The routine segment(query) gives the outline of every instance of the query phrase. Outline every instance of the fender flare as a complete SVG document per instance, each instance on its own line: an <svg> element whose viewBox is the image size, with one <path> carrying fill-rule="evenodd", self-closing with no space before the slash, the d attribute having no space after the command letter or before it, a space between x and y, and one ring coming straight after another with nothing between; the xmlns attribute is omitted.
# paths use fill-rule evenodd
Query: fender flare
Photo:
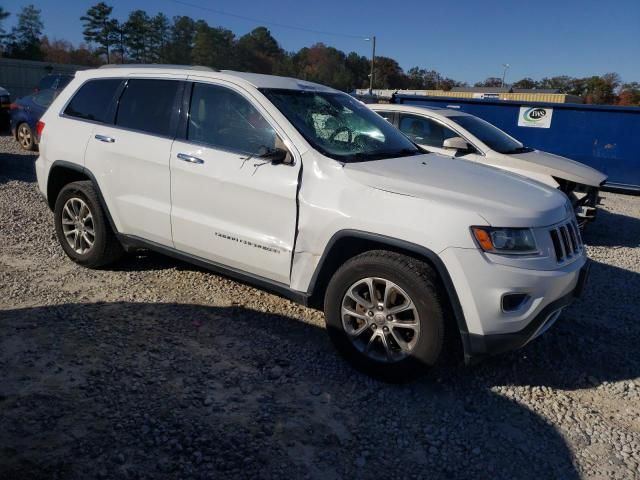
<svg viewBox="0 0 640 480"><path fill-rule="evenodd" d="M64 160L57 160L52 163L48 173L47 184L47 191L48 189L49 181L52 173L56 167L73 170L82 174L88 178L92 182L97 194L99 201L104 212L114 233L117 235L118 231L109 210L97 180L94 174L90 170L83 166ZM53 203L55 206L55 201Z"/></svg>

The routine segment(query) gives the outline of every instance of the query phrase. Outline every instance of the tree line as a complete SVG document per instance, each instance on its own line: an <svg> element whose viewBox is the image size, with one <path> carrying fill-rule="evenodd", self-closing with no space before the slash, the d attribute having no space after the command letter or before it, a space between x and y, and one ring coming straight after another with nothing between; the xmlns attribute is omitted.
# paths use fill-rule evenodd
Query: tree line
<svg viewBox="0 0 640 480"><path fill-rule="evenodd" d="M95 66L107 63L161 63L202 65L216 68L291 76L324 84L346 91L369 87L370 59L355 52L346 53L320 42L292 53L285 51L266 27L261 26L239 37L228 29L186 16L176 16L171 19L161 12L151 17L145 10L131 10L126 20L120 21L113 14L113 7L101 1L88 9L81 19L85 43L75 47L69 41L49 38L43 35L44 26L40 10L33 5L24 6L17 14L16 25L7 33L3 28L3 21L11 14L0 5L0 53L6 57ZM522 78L509 86L513 88L557 89L561 92L581 96L586 103L640 105L640 82L624 83L616 72L603 75L580 78L559 76L537 80ZM377 55L374 65L374 88L391 89L439 89L447 91L468 84L442 75L436 71L415 66L405 72L394 58ZM502 86L502 79L490 77L474 86L489 87Z"/></svg>

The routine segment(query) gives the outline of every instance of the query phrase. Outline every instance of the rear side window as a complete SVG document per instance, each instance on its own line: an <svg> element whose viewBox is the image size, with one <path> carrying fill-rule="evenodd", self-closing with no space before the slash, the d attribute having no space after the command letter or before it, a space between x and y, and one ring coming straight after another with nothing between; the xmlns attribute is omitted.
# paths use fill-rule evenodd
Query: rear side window
<svg viewBox="0 0 640 480"><path fill-rule="evenodd" d="M65 109L64 114L75 117L100 122L106 122L109 108L116 91L123 80L119 79L98 79L86 82L73 97Z"/></svg>
<svg viewBox="0 0 640 480"><path fill-rule="evenodd" d="M176 98L180 90L181 82L173 80L131 79L128 83L120 99L115 124L119 126L163 136L173 136L177 121Z"/></svg>

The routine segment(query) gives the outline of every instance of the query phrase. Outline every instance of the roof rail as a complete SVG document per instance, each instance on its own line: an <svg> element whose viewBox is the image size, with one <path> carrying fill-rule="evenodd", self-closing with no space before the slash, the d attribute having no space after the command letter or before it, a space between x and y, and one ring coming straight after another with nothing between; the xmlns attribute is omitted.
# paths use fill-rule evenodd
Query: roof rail
<svg viewBox="0 0 640 480"><path fill-rule="evenodd" d="M207 66L191 65L163 64L106 64L99 67L99 69L116 68L138 68L142 69L149 68L164 68L179 69L190 70L205 71L216 72L220 70L218 70Z"/></svg>

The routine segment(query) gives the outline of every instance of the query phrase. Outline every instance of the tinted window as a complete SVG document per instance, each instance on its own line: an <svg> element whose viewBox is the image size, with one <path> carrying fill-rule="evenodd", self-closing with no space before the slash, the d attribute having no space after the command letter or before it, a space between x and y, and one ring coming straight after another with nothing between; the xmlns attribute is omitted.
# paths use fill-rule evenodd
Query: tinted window
<svg viewBox="0 0 640 480"><path fill-rule="evenodd" d="M46 89L48 90L43 90L37 93L32 96L32 101L37 105L43 107L48 108L53 101L56 96L57 91L50 89Z"/></svg>
<svg viewBox="0 0 640 480"><path fill-rule="evenodd" d="M164 136L173 136L172 127L176 119L174 114L176 97L181 85L180 81L170 80L156 80L134 79L129 81L120 99L115 123L119 126Z"/></svg>
<svg viewBox="0 0 640 480"><path fill-rule="evenodd" d="M41 79L38 86L39 90L49 89L52 88L55 82L57 77L53 76L46 76Z"/></svg>
<svg viewBox="0 0 640 480"><path fill-rule="evenodd" d="M386 120L349 95L333 92L275 89L262 89L263 92L315 149L327 156L345 162L354 162L407 156L419 154L420 150Z"/></svg>
<svg viewBox="0 0 640 480"><path fill-rule="evenodd" d="M95 121L104 122L107 120L107 116L110 104L116 91L121 83L121 79L101 79L89 81L82 86L74 96L64 111L66 115Z"/></svg>
<svg viewBox="0 0 640 480"><path fill-rule="evenodd" d="M72 76L60 76L58 79L57 84L53 87L57 90L61 90L69 84L73 78Z"/></svg>
<svg viewBox="0 0 640 480"><path fill-rule="evenodd" d="M276 146L276 133L260 113L242 95L223 87L195 83L193 87L187 136L188 140L204 143L222 149L253 154L260 153L262 149L271 150Z"/></svg>
<svg viewBox="0 0 640 480"><path fill-rule="evenodd" d="M439 123L421 116L407 115L400 115L399 129L412 140L416 143L441 148L445 139L459 136L454 132Z"/></svg>
<svg viewBox="0 0 640 480"><path fill-rule="evenodd" d="M44 77L43 77L39 83L38 88L39 90L50 89L61 90L73 79L73 75L49 75Z"/></svg>

